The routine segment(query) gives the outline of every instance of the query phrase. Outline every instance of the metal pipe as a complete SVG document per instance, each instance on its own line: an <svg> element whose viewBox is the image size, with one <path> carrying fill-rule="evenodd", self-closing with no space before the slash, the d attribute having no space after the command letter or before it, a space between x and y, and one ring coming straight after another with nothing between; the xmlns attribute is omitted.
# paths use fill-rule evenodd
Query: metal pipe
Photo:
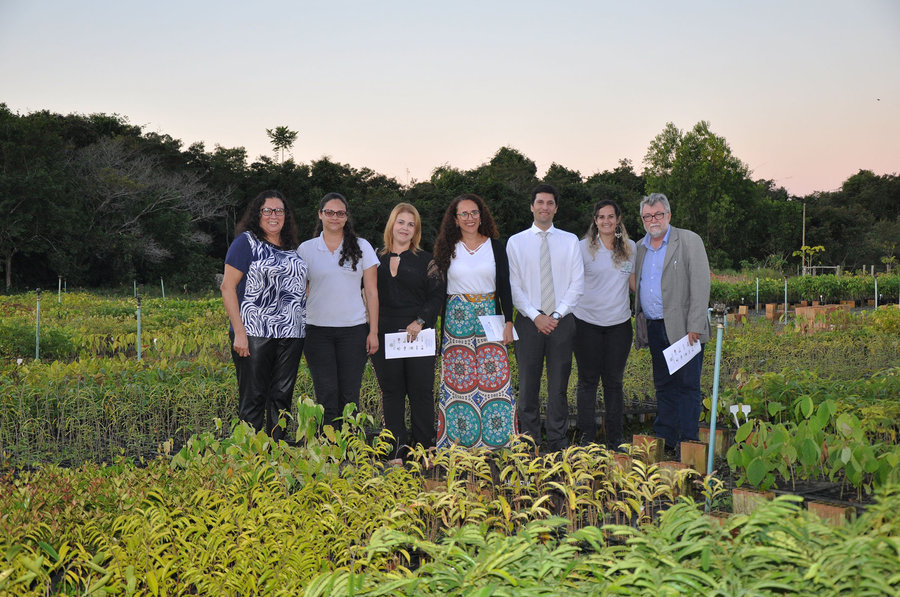
<svg viewBox="0 0 900 597"><path fill-rule="evenodd" d="M709 439L707 468L705 473L708 475L712 473L714 460L716 437L716 425L718 405L718 395L723 336L727 309L722 305L717 305L711 310L716 321L716 346L712 401L711 405ZM706 504L706 511L708 512L711 506L709 497L707 497Z"/></svg>
<svg viewBox="0 0 900 597"><path fill-rule="evenodd" d="M136 310L137 320L137 360L140 361L142 360L141 347L141 297L139 294L137 297L137 312Z"/></svg>
<svg viewBox="0 0 900 597"><path fill-rule="evenodd" d="M878 291L878 278L877 273L874 277L874 281L875 301L875 308L877 311L878 305L879 294Z"/></svg>
<svg viewBox="0 0 900 597"><path fill-rule="evenodd" d="M788 287L787 276L784 279L784 311L783 316L785 325L787 324L788 306Z"/></svg>
<svg viewBox="0 0 900 597"><path fill-rule="evenodd" d="M40 342L40 311L41 295L42 291L41 288L37 288L36 291L37 296L36 307L36 333L35 356L35 361L39 360L39 356L40 352L39 348Z"/></svg>

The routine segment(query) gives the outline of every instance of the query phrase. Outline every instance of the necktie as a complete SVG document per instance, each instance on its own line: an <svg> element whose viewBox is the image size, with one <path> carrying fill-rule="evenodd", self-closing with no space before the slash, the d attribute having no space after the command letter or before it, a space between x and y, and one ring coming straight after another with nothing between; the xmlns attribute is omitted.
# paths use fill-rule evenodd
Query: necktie
<svg viewBox="0 0 900 597"><path fill-rule="evenodd" d="M549 315L556 309L556 302L553 283L550 255L547 237L548 231L543 231L539 233L541 237L540 256L541 284L541 309L545 314Z"/></svg>

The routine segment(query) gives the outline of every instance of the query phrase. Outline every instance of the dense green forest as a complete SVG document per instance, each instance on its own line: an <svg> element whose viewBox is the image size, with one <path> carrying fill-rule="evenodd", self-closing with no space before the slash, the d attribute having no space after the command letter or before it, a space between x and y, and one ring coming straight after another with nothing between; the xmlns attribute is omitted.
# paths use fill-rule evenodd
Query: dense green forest
<svg viewBox="0 0 900 597"><path fill-rule="evenodd" d="M354 223L360 235L380 246L383 227L392 206L399 201L414 203L422 214L424 243L430 247L448 201L462 192L475 192L487 200L504 238L531 224L527 193L538 181L536 164L516 149L502 146L486 164L467 171L438 165L427 180L405 185L371 170L338 163L326 157L305 165L283 157L297 136L284 126L269 130L275 157L261 156L250 164L245 148L206 147L201 142L187 146L169 135L147 132L117 114L65 115L42 111L19 115L0 102L0 263L7 290L55 286L60 275L72 286L109 287L136 281L155 284L162 277L169 288L192 290L211 289L245 204L262 189L280 189L294 207L303 240L313 234L317 202L326 192L339 191L350 199ZM839 191L792 198L771 180L752 180L749 168L733 153L726 141L703 120L687 131L668 124L649 144L641 174L624 158L614 169L586 175L554 163L542 179L559 187L562 195L556 225L581 235L589 224L591 204L608 197L621 203L632 238L643 235L636 208L643 194L664 191L672 202L674 224L701 233L715 268L724 269L765 265L792 270L799 261L803 204L807 205L806 245L825 247L815 255L816 262L849 268L896 263L900 233L900 177L862 170L845 181Z"/></svg>

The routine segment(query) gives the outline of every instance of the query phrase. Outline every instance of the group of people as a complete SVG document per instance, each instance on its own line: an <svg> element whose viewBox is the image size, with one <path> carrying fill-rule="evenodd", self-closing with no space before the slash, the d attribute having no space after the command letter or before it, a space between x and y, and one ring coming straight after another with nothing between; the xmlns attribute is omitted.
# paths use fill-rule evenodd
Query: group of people
<svg viewBox="0 0 900 597"><path fill-rule="evenodd" d="M606 199L594 205L590 227L582 240L552 225L561 199L553 185L539 184L531 193L532 226L502 242L488 206L478 195L464 194L452 200L442 219L432 255L421 247L422 221L415 206L403 202L394 207L384 228L383 246L377 253L369 242L355 235L348 199L337 193L326 194L319 203L316 237L298 244L296 223L287 200L277 191L263 191L248 207L227 254L221 292L228 317L240 399L239 418L279 439L284 433L278 413L289 410L301 355L305 352L317 401L323 406L325 423L337 422L348 403L358 403L366 359L370 358L381 390L384 424L395 438L393 457L403 459L412 445L503 448L519 433L552 452L568 446L568 387L573 355L577 364L577 439L585 444L597 441L597 389L603 383L605 445L616 450L623 443L624 371L631 346L650 347L658 408L654 431L674 451L681 440L698 440L702 344L708 340L709 265L701 238L692 232L670 226L671 212L666 196L656 193L644 198L639 206L646 234L638 244L629 239L618 204ZM434 328L440 318L441 368L436 414L434 397L435 353L399 359L386 354L385 334L400 333L414 343L423 329ZM670 373L662 350L687 334L689 343L701 342L701 352L680 369ZM539 390L546 363L547 387L546 415L542 423ZM512 344L516 355L519 387L514 391L508 349ZM634 326L629 292L634 292ZM411 429L405 424L407 399Z"/></svg>

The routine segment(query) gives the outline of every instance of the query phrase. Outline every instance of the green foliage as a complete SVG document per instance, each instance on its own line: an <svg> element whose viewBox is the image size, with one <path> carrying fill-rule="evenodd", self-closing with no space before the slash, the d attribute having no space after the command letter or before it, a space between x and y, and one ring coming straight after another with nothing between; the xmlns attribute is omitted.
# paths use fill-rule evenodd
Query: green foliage
<svg viewBox="0 0 900 597"><path fill-rule="evenodd" d="M860 399L856 397L828 398L821 395L799 394L783 386L778 397L794 399L789 406L778 399L755 405L763 409L756 419L742 425L735 434L735 443L727 452L727 461L732 470L739 473L738 484L746 482L759 489L769 489L776 481L776 474L793 484L797 480L807 480L825 477L842 482L854 488L858 499L873 492L875 488L900 481L900 472L895 465L900 462L900 447L896 443L896 418L891 417L888 430L883 429L883 418L863 423L853 411ZM878 383L887 394L875 400L886 401L897 415L896 390ZM896 380L896 370L883 376L883 380ZM885 440L882 433L873 433L875 429L891 437ZM767 385L771 388L776 385L770 380ZM768 422L766 418L782 422Z"/></svg>
<svg viewBox="0 0 900 597"><path fill-rule="evenodd" d="M13 321L0 321L0 360L15 359L20 358L29 360L35 358L36 333L35 326ZM48 326L42 326L40 336L40 358L45 359L58 359L67 360L73 358L76 353L76 348L72 338L63 330Z"/></svg>
<svg viewBox="0 0 900 597"><path fill-rule="evenodd" d="M875 279L868 275L830 275L804 276L787 278L787 298L790 303L795 303L801 300L814 301L823 300L828 303L837 303L843 300L866 300L875 298ZM723 302L729 305L754 305L756 298L756 279L752 276L745 281L722 281L714 278L711 282L711 302ZM784 304L784 279L759 278L759 300L761 306L766 303ZM880 301L895 299L900 289L900 274L879 275L878 282L878 291L882 297Z"/></svg>
<svg viewBox="0 0 900 597"><path fill-rule="evenodd" d="M67 469L52 466L0 476L0 591L20 595L65 594L382 594L451 595L490 594L727 594L744 591L831 595L895 593L900 588L895 545L899 539L900 484L885 483L870 510L845 527L833 527L799 510L799 497L780 497L748 516L735 516L722 524L704 516L691 498L677 498L694 472L665 475L660 467L634 459L629 469L602 447L575 448L536 459L523 443L497 452L460 450L419 451L420 460L409 467L385 467L386 436L368 444L362 431L367 417L347 410L340 428L326 426L317 434L323 410L308 400L298 405L297 447L277 442L241 423L194 436L169 460L161 457L137 466L126 460ZM706 478L703 492L714 498L720 484ZM850 419L845 422L847 438L859 438Z"/></svg>
<svg viewBox="0 0 900 597"><path fill-rule="evenodd" d="M428 562L417 570L339 570L321 574L305 590L308 597L337 594L374 595L397 594L436 595L589 595L779 594L792 595L895 594L900 587L900 577L896 573L896 516L891 524L890 508L899 506L896 488L882 496L877 513L862 516L847 529L832 527L801 511L795 497L781 497L764 505L752 515L736 517L722 525L700 514L692 502L684 501L667 510L656 525L636 529L621 526L593 527L563 536L558 531L566 522L554 519L533 523L512 537L472 526L443 541L433 542L391 530L376 533L366 553L370 558L383 553L415 550L428 555ZM620 539L623 544L604 545L605 533Z"/></svg>

